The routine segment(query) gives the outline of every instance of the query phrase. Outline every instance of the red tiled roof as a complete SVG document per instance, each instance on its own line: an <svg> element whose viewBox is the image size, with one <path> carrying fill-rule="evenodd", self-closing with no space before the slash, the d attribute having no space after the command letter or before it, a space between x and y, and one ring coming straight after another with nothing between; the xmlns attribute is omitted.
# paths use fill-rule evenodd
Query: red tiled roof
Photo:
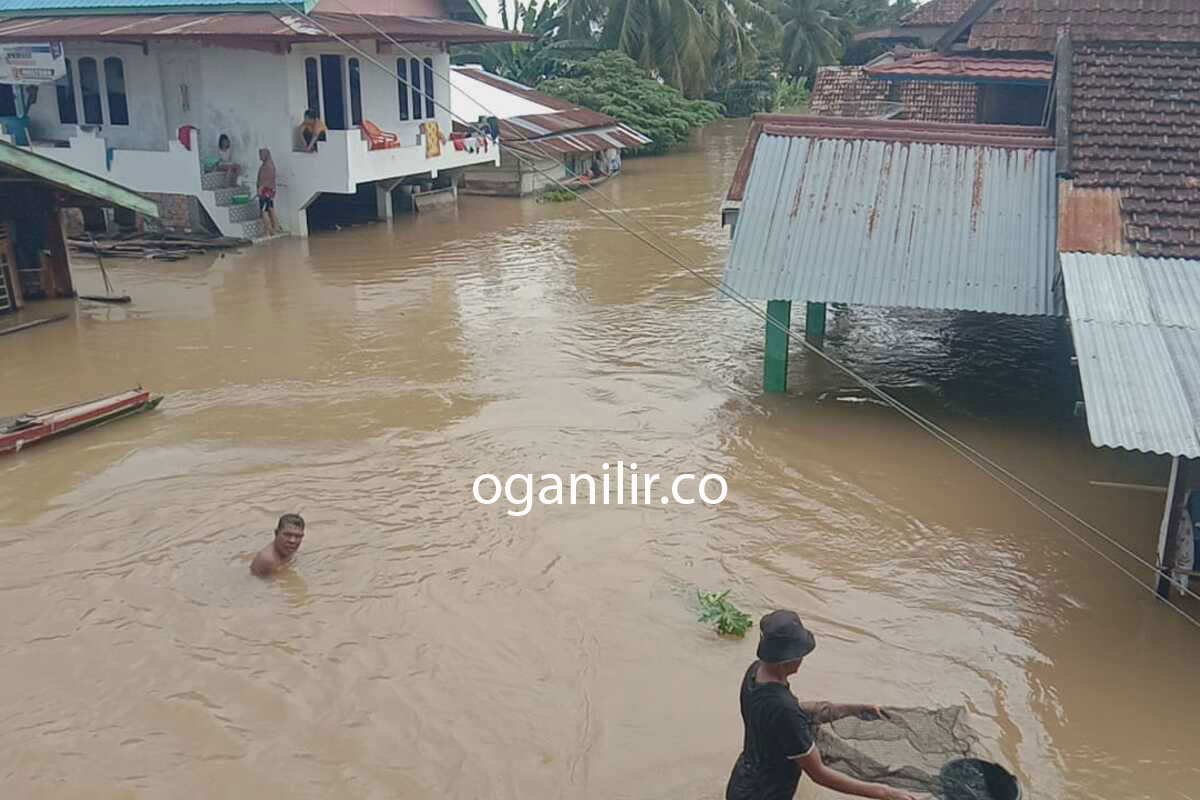
<svg viewBox="0 0 1200 800"><path fill-rule="evenodd" d="M957 56L934 53L921 53L892 63L864 67L866 73L873 77L890 79L901 78L958 80L976 82L1049 82L1053 73L1053 61L1046 59L1022 59Z"/></svg>
<svg viewBox="0 0 1200 800"><path fill-rule="evenodd" d="M1053 52L1058 29L1066 25L1075 41L1093 41L1200 42L1200 3L1195 0L996 0L995 5L973 25L969 39L969 48L1011 52Z"/></svg>
<svg viewBox="0 0 1200 800"><path fill-rule="evenodd" d="M379 38L378 29L400 42L440 41L450 43L475 43L530 40L534 37L482 25L445 19L410 17L374 16L360 20L357 16L338 14L310 14L311 20L295 14L258 12L254 13L74 15L0 19L0 41L85 40L209 39L233 42L260 41L291 43L326 41L334 38L328 31L344 37Z"/></svg>
<svg viewBox="0 0 1200 800"><path fill-rule="evenodd" d="M1125 238L1141 256L1200 258L1200 44L1110 43L1076 43L1072 60L1071 166L1077 187L1107 187L1119 190Z"/></svg>
<svg viewBox="0 0 1200 800"><path fill-rule="evenodd" d="M960 83L917 81L905 81L898 84L898 97L903 106L902 116L906 119L933 122L973 123L977 120L978 86L973 83Z"/></svg>
<svg viewBox="0 0 1200 800"><path fill-rule="evenodd" d="M809 101L809 107L814 114L826 116L864 117L881 116L895 103L889 103L890 86L885 82L871 79L858 67L827 66L818 69Z"/></svg>
<svg viewBox="0 0 1200 800"><path fill-rule="evenodd" d="M957 22L969 7L973 4L974 0L930 0L903 17L900 22L902 26L949 26Z"/></svg>
<svg viewBox="0 0 1200 800"><path fill-rule="evenodd" d="M937 83L925 81L888 81L872 78L860 67L824 67L819 70L810 99L810 109L819 116L865 118L882 117L886 114L900 115L908 119L938 122L973 123L976 118L977 86L972 83Z"/></svg>
<svg viewBox="0 0 1200 800"><path fill-rule="evenodd" d="M735 171L727 197L731 201L741 201L759 138L763 134L824 139L864 139L882 141L982 146L1018 149L1054 149L1054 137L1045 128L1025 126L946 123L906 120L858 119L767 114L756 114L753 118L747 141Z"/></svg>

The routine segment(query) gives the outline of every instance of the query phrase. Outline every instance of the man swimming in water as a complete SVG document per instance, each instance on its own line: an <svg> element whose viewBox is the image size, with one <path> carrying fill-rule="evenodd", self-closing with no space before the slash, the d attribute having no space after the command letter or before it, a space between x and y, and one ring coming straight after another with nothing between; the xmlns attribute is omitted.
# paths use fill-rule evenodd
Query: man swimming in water
<svg viewBox="0 0 1200 800"><path fill-rule="evenodd" d="M297 552L304 536L305 522L301 515L289 513L281 516L276 528L273 542L264 548L255 556L250 567L252 574L261 577L268 577L289 565Z"/></svg>

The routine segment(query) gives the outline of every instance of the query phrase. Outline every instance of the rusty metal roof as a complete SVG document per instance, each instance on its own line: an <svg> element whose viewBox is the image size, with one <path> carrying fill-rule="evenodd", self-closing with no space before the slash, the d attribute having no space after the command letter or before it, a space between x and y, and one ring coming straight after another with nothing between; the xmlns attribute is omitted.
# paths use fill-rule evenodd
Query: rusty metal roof
<svg viewBox="0 0 1200 800"><path fill-rule="evenodd" d="M1087 422L1093 445L1196 458L1200 456L1200 304L1200 261L1070 253L1060 255L1065 292L1085 402Z"/></svg>
<svg viewBox="0 0 1200 800"><path fill-rule="evenodd" d="M939 143L1035 149L1053 149L1054 139L1047 129L1025 126L976 124L903 120L876 120L830 117L813 117L773 114L757 114L753 117L746 143L732 179L727 199L733 201L742 200L759 139L768 128L784 135L824 138L872 139L882 141Z"/></svg>
<svg viewBox="0 0 1200 800"><path fill-rule="evenodd" d="M457 73L494 88L502 90L535 103L557 110L570 111L580 107L564 99L544 94L524 85L474 67L455 66L451 68Z"/></svg>
<svg viewBox="0 0 1200 800"><path fill-rule="evenodd" d="M858 125L854 131L810 125L802 129L765 124L754 152L725 273L725 283L747 297L1033 315L1057 314L1052 287L1056 266L1056 186L1053 151L1041 137L982 134L973 126L934 126L941 141L932 140L930 125L835 120Z"/></svg>
<svg viewBox="0 0 1200 800"><path fill-rule="evenodd" d="M364 21L353 15L316 13L307 18L296 14L260 12L256 13L164 14L111 14L28 17L0 19L0 41L23 41L38 40L79 41L175 39L218 39L232 42L265 40L282 43L294 43L333 40L324 28L346 38L381 38L371 23L399 42L437 41L451 43L474 43L530 40L529 36L472 23L441 19L416 17L370 16Z"/></svg>
<svg viewBox="0 0 1200 800"><path fill-rule="evenodd" d="M1010 52L1053 52L1059 28L1068 30L1075 41L1184 42L1200 43L1200 3L1195 0L999 0L972 26L968 42L970 48Z"/></svg>
<svg viewBox="0 0 1200 800"><path fill-rule="evenodd" d="M619 121L614 117L587 109L575 107L568 110L546 114L532 114L509 117L500 120L501 137L507 141L532 139L556 133L575 131L598 127L619 125Z"/></svg>
<svg viewBox="0 0 1200 800"><path fill-rule="evenodd" d="M513 141L504 139L503 130L505 121L501 121L502 139L504 146L531 156L545 156L550 153L558 154L577 153L593 153L613 148L620 149L638 147L650 144L652 140L633 129L621 124L576 132L556 134L529 140Z"/></svg>
<svg viewBox="0 0 1200 800"><path fill-rule="evenodd" d="M898 80L915 79L945 81L960 81L974 83L1049 83L1053 73L1053 61L1046 59L1025 59L958 56L935 53L920 53L909 58L863 68L866 74L875 79Z"/></svg>

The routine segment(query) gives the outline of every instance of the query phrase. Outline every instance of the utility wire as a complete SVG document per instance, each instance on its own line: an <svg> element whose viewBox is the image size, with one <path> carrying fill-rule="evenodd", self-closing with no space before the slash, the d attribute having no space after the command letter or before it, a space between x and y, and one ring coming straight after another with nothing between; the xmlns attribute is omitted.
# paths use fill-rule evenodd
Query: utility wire
<svg viewBox="0 0 1200 800"><path fill-rule="evenodd" d="M693 268L680 256L666 248L675 249L662 235L637 220L650 234L666 242L665 247L643 235L617 218L617 214L635 219L604 194L593 190L614 206L613 210L601 208L573 188L525 157L515 148L510 148L514 156L645 244L689 273L781 332L852 379L896 411L976 467L1065 532L1136 582L1139 586L1157 596L1156 590L1025 494L1027 492L1083 527L1093 532L1109 544L1158 574L1162 566L1154 564L976 449L885 392L872 382L762 311L745 297L723 282L716 281ZM399 74L319 21L286 0L281 0L282 4L307 19L344 46L365 58L402 84L410 86ZM401 51L419 60L422 56L398 41L358 12L350 12ZM422 87L414 87L427 99L468 126L478 125L463 118ZM1200 620L1168 599L1162 601L1200 630ZM1200 595L1177 585L1182 594L1196 598ZM488 107L463 92L464 96L483 108ZM450 86L450 77L435 73ZM558 154L543 150L547 156L555 158Z"/></svg>

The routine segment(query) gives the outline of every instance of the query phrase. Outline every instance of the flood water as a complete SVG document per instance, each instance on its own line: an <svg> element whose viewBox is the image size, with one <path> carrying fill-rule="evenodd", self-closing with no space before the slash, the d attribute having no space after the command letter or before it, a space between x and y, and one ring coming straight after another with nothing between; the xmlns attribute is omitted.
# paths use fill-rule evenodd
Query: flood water
<svg viewBox="0 0 1200 800"><path fill-rule="evenodd" d="M985 750L1017 772L1030 798L1200 798L1200 633L1092 552L895 413L863 399L837 371L793 347L789 395L761 394L762 323L580 203L462 197L457 208L177 263L114 261L112 275L131 307L35 303L22 319L70 309L72 319L0 339L0 414L50 406L143 384L166 397L158 411L29 449L0 461L0 796L8 798L694 798L719 799L742 738L736 691L757 639L723 640L697 622L696 590L722 591L756 617L775 607L797 608L820 642L791 686L803 698L913 706L967 705ZM1165 459L1093 448L1075 417L1060 328L1047 321L868 309L831 310L827 349L1152 561L1163 495L1094 485L1093 480L1162 485ZM728 243L717 211L746 133L744 121L708 128L685 153L634 161L602 190L716 278ZM477 474L599 472L618 458L659 474L721 473L730 487L723 505L538 506L521 518L471 499ZM310 523L295 569L269 582L252 578L246 567L281 513L297 511ZM77 289L100 288L93 262L77 257ZM798 798L832 797L804 781Z"/></svg>

